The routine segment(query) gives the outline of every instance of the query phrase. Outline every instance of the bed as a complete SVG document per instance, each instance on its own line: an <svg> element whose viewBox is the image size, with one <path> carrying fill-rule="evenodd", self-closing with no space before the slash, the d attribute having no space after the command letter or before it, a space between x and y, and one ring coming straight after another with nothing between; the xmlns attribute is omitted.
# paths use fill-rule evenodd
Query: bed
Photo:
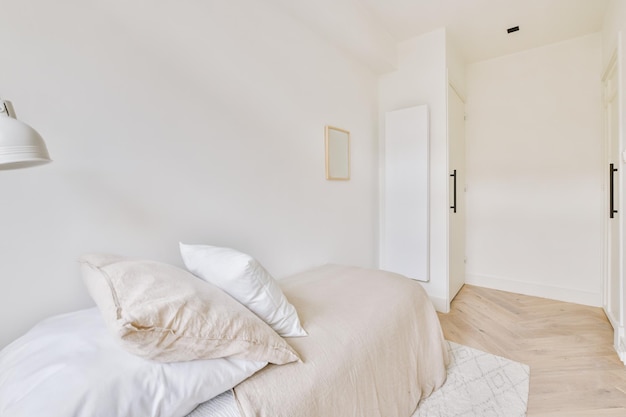
<svg viewBox="0 0 626 417"><path fill-rule="evenodd" d="M187 366L177 381L184 381L194 367L216 360L228 361L246 369L240 381L226 381L235 388L217 392L194 393L193 399L186 398L183 406L171 408L166 413L160 404L150 404L150 398L141 399L144 416L183 417L317 417L321 416L364 417L410 417L421 399L428 396L446 381L447 349L437 316L425 292L417 282L396 274L377 270L337 265L325 265L279 281L282 293L294 310L307 336L277 338L288 345L284 349L295 352L299 360L265 360L258 351L246 358L238 351L226 358L214 359L203 358L172 364L166 362L163 367ZM34 416L38 409L21 403L32 404L34 396L27 402L3 397L3 392L8 386L13 391L31 391L32 381L22 381L10 346L0 353L0 372L8 366L11 372L0 373L0 414L7 417ZM84 397L77 411L44 414L62 417L110 416L110 410L93 411L103 405L86 407ZM116 408L116 417L137 417L138 410L133 408L139 400L130 399L132 406ZM119 347L119 340L108 345L108 349L119 349L124 360L136 360L137 352L130 353ZM165 390L183 390L168 380L151 396L153 401ZM110 338L110 326L102 326L101 339ZM140 360L152 364L164 353L159 351L156 358ZM106 316L107 310L96 299L101 315ZM93 350L101 358L103 349L99 343ZM92 320L100 320L93 308L89 313ZM146 389L149 377L137 383ZM21 388L15 386L16 379L26 385ZM47 411L55 409L55 405L46 405ZM149 344L150 352L154 355L154 344ZM172 351L164 354L171 359ZM24 407L14 407L18 402ZM92 323L89 329L98 327ZM105 339L101 345L111 342Z"/></svg>

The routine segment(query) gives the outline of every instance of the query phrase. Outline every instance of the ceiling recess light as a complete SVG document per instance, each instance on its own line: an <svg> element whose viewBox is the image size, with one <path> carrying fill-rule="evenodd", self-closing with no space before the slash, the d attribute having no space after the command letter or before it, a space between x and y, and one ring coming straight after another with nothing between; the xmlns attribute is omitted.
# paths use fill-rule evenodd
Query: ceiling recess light
<svg viewBox="0 0 626 417"><path fill-rule="evenodd" d="M507 33L510 33L508 34L519 31L519 26L514 26L516 27L512 27L507 29Z"/></svg>

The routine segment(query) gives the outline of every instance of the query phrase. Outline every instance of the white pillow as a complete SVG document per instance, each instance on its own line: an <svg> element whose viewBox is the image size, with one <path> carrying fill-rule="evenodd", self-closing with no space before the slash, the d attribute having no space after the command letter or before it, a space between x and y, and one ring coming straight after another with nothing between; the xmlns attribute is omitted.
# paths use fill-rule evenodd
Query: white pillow
<svg viewBox="0 0 626 417"><path fill-rule="evenodd" d="M204 245L191 245L180 243L181 256L188 270L204 280L217 286L244 305L267 323L280 335L284 337L307 336L306 332L301 325L295 307L289 303L276 281L263 267L260 263L250 256L233 249Z"/></svg>
<svg viewBox="0 0 626 417"><path fill-rule="evenodd" d="M266 365L268 363L225 358L164 364L144 359L127 352L116 343L108 331L98 309L92 308L46 319L0 352L0 415L4 417L145 417L183 417L198 405L231 388Z"/></svg>

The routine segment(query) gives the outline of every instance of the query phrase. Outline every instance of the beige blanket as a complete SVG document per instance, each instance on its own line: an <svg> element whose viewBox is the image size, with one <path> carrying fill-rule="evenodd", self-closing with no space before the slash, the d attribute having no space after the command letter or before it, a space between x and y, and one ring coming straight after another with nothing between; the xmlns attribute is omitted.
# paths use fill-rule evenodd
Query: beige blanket
<svg viewBox="0 0 626 417"><path fill-rule="evenodd" d="M393 273L343 266L329 265L279 281L290 302L295 305L302 323L310 336L286 339L301 356L302 362L279 366L270 365L235 388L235 394L242 417L408 417L412 415L421 399L428 396L446 381L447 352L437 315L423 288L415 281Z"/></svg>

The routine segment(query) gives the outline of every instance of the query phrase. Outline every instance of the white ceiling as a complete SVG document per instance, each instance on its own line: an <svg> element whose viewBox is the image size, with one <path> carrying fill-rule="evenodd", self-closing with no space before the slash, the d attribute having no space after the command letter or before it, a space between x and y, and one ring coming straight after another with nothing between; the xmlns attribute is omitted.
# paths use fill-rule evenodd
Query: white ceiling
<svg viewBox="0 0 626 417"><path fill-rule="evenodd" d="M465 57L468 63L479 61L589 34L601 30L604 14L609 0L358 0L378 18L385 29L399 42L442 27L446 27L451 40ZM506 28L520 26L520 31L508 35Z"/></svg>

